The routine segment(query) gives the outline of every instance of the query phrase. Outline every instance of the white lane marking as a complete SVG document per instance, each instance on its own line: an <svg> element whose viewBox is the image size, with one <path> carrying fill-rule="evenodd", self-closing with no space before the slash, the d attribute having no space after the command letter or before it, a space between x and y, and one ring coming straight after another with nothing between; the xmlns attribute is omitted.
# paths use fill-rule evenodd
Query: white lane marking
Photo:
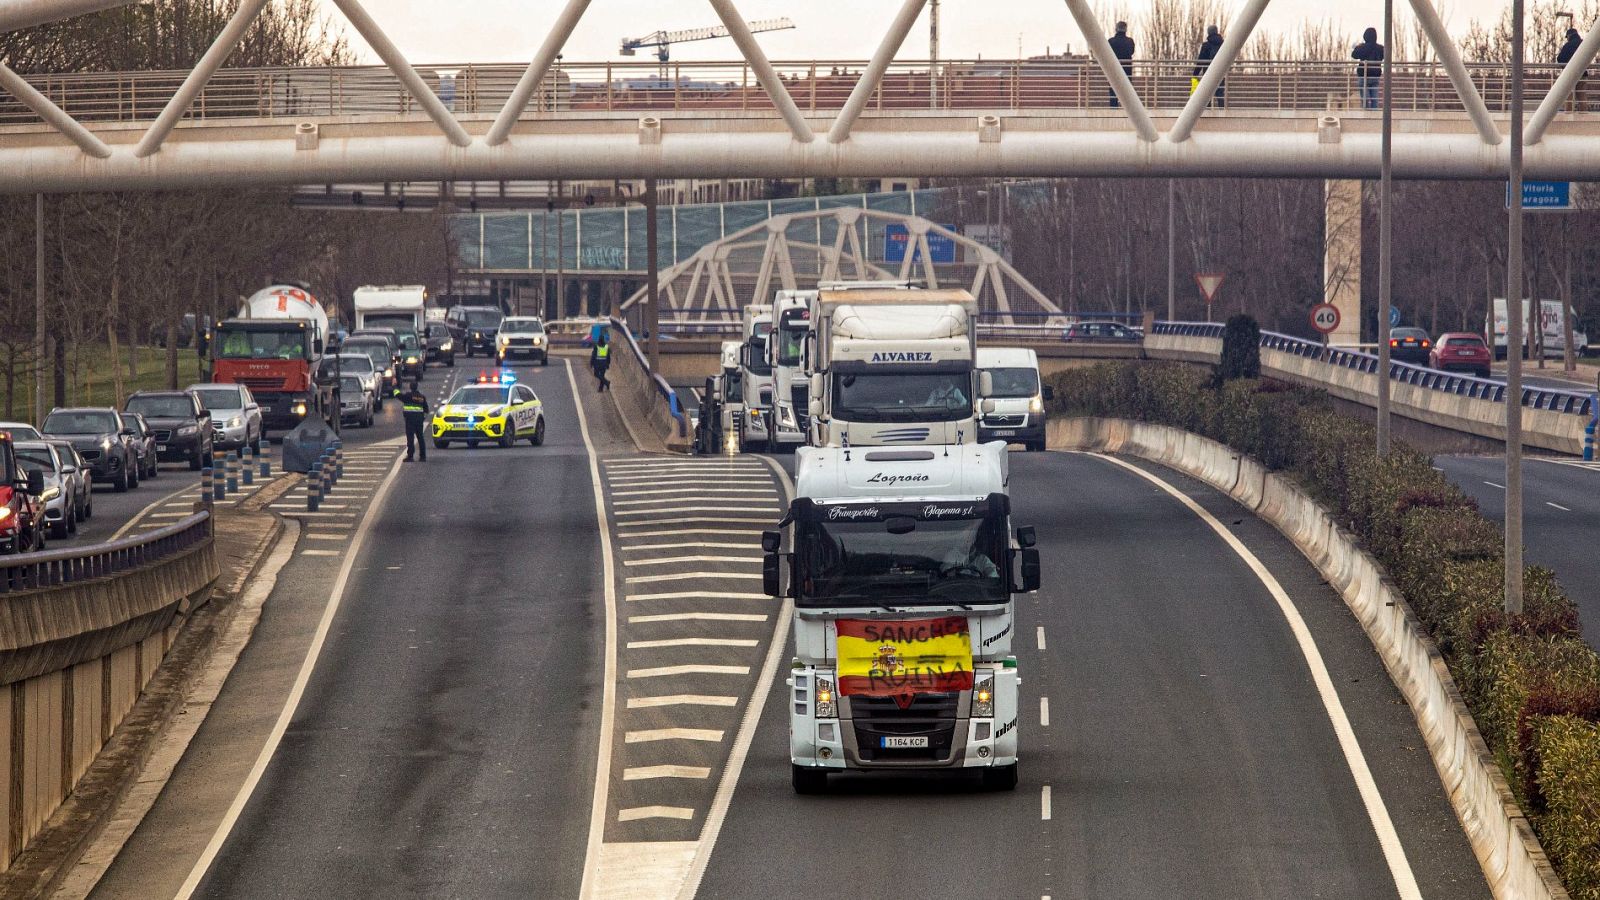
<svg viewBox="0 0 1600 900"><path fill-rule="evenodd" d="M1546 501L1546 505L1562 511L1566 511L1568 512L1573 511L1569 508L1553 502Z"/></svg>
<svg viewBox="0 0 1600 900"><path fill-rule="evenodd" d="M751 669L747 666L730 665L686 664L681 665L635 669L628 670L626 674L629 679L701 674L718 675L747 675Z"/></svg>
<svg viewBox="0 0 1600 900"><path fill-rule="evenodd" d="M162 519L183 518L193 514L192 512L180 511L175 512L153 512L145 514L145 518L156 519Z"/></svg>
<svg viewBox="0 0 1600 900"><path fill-rule="evenodd" d="M1045 785L1041 787L1041 820L1047 821L1052 819L1052 808L1051 785Z"/></svg>
<svg viewBox="0 0 1600 900"><path fill-rule="evenodd" d="M670 639L629 641L626 645L628 649L647 649L696 646L723 647L740 647L744 648L757 646L759 641L751 639L706 638L677 638Z"/></svg>
<svg viewBox="0 0 1600 900"><path fill-rule="evenodd" d="M627 703L627 708L632 709L683 705L702 706L730 707L737 704L737 697L729 696L697 695L665 695L659 696L630 698Z"/></svg>
<svg viewBox="0 0 1600 900"><path fill-rule="evenodd" d="M1112 456L1096 456L1100 459L1128 470L1165 491L1202 520L1245 562L1272 596L1288 623L1307 665L1368 814L1400 896L1405 900L1420 900L1422 895L1386 807L1316 643L1302 617L1281 584L1243 542L1201 505L1165 480L1133 464Z"/></svg>
<svg viewBox="0 0 1600 900"><path fill-rule="evenodd" d="M333 550L308 549L300 551L300 555L305 556L326 556L331 557L340 555L342 551Z"/></svg>
<svg viewBox="0 0 1600 900"><path fill-rule="evenodd" d="M1039 718L1041 727L1048 727L1050 723L1049 720L1049 706L1047 697L1040 697L1040 707Z"/></svg>
<svg viewBox="0 0 1600 900"><path fill-rule="evenodd" d="M661 778L679 778L702 779L708 778L711 770L707 767L697 767L678 765L658 765L654 766L626 768L623 775L623 781L643 780Z"/></svg>
<svg viewBox="0 0 1600 900"><path fill-rule="evenodd" d="M348 535L308 534L303 535L307 540L319 540L344 541L348 540Z"/></svg>
<svg viewBox="0 0 1600 900"><path fill-rule="evenodd" d="M764 622L769 617L765 614L750 614L703 612L691 612L689 613L679 613L630 616L627 621L631 624L640 624L675 621L721 621Z"/></svg>
<svg viewBox="0 0 1600 900"><path fill-rule="evenodd" d="M752 494L775 495L774 491L769 488L745 487L682 487L680 488L664 488L641 490L613 491L612 496L617 497L625 497L655 495L684 494L704 494L708 493L723 494Z"/></svg>
<svg viewBox="0 0 1600 900"><path fill-rule="evenodd" d="M741 486L770 485L770 478L763 476L725 475L711 476L689 475L668 475L629 477L609 477L606 482L611 486L674 485L680 486L697 485L707 485L711 486L732 484Z"/></svg>
<svg viewBox="0 0 1600 900"><path fill-rule="evenodd" d="M767 528L775 528L778 520L776 512L772 517L754 518L746 518L727 515L719 517L678 517L619 523L619 528L654 528L659 526L684 525L695 523L726 525L743 525L754 526L745 532L759 534ZM642 536L639 531L619 533L623 537L633 537ZM652 532L649 534L669 534L678 532ZM701 529L688 529L694 532Z"/></svg>
<svg viewBox="0 0 1600 900"><path fill-rule="evenodd" d="M689 528L651 531L634 531L626 533L619 533L619 538L623 540L630 540L646 537L659 537L664 536L679 537L691 534L705 534L729 536L738 535L762 535L763 528L735 529ZM638 527L644 523L633 523L634 527ZM635 549L630 547L623 549Z"/></svg>
<svg viewBox="0 0 1600 900"><path fill-rule="evenodd" d="M299 511L284 511L281 515L294 518L309 517L355 518L360 514L353 512L314 512L301 510Z"/></svg>
<svg viewBox="0 0 1600 900"><path fill-rule="evenodd" d="M686 820L692 820L694 813L692 809L680 807L660 806L651 806L619 809L618 820L622 822L653 818L666 818Z"/></svg>
<svg viewBox="0 0 1600 900"><path fill-rule="evenodd" d="M690 598L701 599L765 600L770 598L765 594L749 593L688 591L646 594L630 594L625 597L626 602L657 600L686 599Z"/></svg>
<svg viewBox="0 0 1600 900"><path fill-rule="evenodd" d="M174 499L192 490L196 491L195 496L198 496L198 485L190 485L167 494L147 505L112 534L108 541L114 541L122 537L147 514L158 507L170 505Z"/></svg>
<svg viewBox="0 0 1600 900"><path fill-rule="evenodd" d="M754 549L759 551L759 544L753 541L744 543L724 542L684 542L628 546L622 548L624 552L633 552L693 548L740 549Z"/></svg>
<svg viewBox="0 0 1600 900"><path fill-rule="evenodd" d="M1045 630L1043 626L1038 626L1036 629L1037 649L1041 651L1046 650L1046 643Z"/></svg>
<svg viewBox="0 0 1600 900"><path fill-rule="evenodd" d="M175 900L187 900L192 896L232 830L275 753L299 705L340 605L351 573L372 526L378 520L383 504L402 466L397 458L355 535L353 541L330 591L329 601L320 620L305 659L277 720L251 770L204 851L175 896Z"/></svg>
<svg viewBox="0 0 1600 900"><path fill-rule="evenodd" d="M705 459L701 461L690 461L681 456L667 455L653 458L607 458L602 460L608 471L623 469L645 469L653 471L667 469L695 469L702 470L745 469L765 473L766 469L759 462L745 459Z"/></svg>
<svg viewBox="0 0 1600 900"><path fill-rule="evenodd" d="M729 492L731 489L708 488L694 491L693 496L677 498L656 498L650 499L613 501L613 506L619 507L628 506L653 506L659 508L666 504L688 500L724 501L729 504L740 504L742 508L770 508L753 501L762 500L776 501L776 496L771 490L749 491L745 493L759 493L762 497L724 497L719 495Z"/></svg>
<svg viewBox="0 0 1600 900"><path fill-rule="evenodd" d="M623 561L625 566L639 566L662 565L689 563L715 563L719 562L736 563L744 563L759 562L761 558L759 548L755 548L757 552L746 556L715 556L701 555L673 557L650 559L628 560Z"/></svg>
<svg viewBox="0 0 1600 900"><path fill-rule="evenodd" d="M670 728L629 731L625 733L625 742L629 744L674 740L684 740L702 742L722 742L725 733L723 730L711 729L699 729L675 727Z"/></svg>
<svg viewBox="0 0 1600 900"><path fill-rule="evenodd" d="M652 502L656 509L618 511L614 514L618 518L629 516L657 515L663 512L685 513L702 512L722 513L733 512L747 513L768 512L775 514L779 511L777 505L757 504L748 504L744 501L740 501L740 506L734 510L726 506L677 506L664 510L660 509L661 504Z"/></svg>
<svg viewBox="0 0 1600 900"><path fill-rule="evenodd" d="M701 838L679 897L692 900L699 888L725 819L756 731L762 706L772 691L780 660L787 645L785 638L793 608L792 600L784 599L775 623L773 635L755 687L747 705L715 795L701 832ZM777 478L783 489L785 500L793 500L794 487L786 472L770 457L760 457Z"/></svg>
<svg viewBox="0 0 1600 900"><path fill-rule="evenodd" d="M719 579L726 580L732 579L759 580L765 577L759 573L726 573L704 572L681 573L640 576L630 576L625 579L625 583L632 584L658 583L672 581L699 580Z"/></svg>
<svg viewBox="0 0 1600 900"><path fill-rule="evenodd" d="M1505 490L1505 486L1500 484L1485 480L1483 482L1484 484L1498 489Z"/></svg>
<svg viewBox="0 0 1600 900"><path fill-rule="evenodd" d="M609 523L599 462L588 428L582 398L577 385L570 359L563 360L581 434L588 458L600 546L604 599L604 655L601 708L597 753L597 766L591 803L591 815L579 898L594 897L596 873L600 862L600 848L603 843L612 756L617 666L617 624L615 570Z"/></svg>

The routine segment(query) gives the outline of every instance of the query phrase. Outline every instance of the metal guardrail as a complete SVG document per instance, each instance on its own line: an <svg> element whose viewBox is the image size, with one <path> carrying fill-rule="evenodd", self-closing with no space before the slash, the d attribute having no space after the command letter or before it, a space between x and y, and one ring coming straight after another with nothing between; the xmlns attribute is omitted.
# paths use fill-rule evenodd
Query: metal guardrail
<svg viewBox="0 0 1600 900"><path fill-rule="evenodd" d="M202 511L174 523L137 536L74 549L21 554L0 558L0 594L50 587L112 576L162 560L209 540L211 536L211 512Z"/></svg>
<svg viewBox="0 0 1600 900"><path fill-rule="evenodd" d="M1506 386L1503 382L1446 372L1406 363L1390 362L1390 380L1428 390L1497 402L1504 402ZM1377 355L1363 351L1329 347L1316 341L1263 330L1261 337L1262 347L1370 374L1377 373L1380 363ZM1549 388L1523 387L1521 405L1528 408L1589 417L1594 413L1593 394ZM1154 334L1221 339L1225 325L1218 323L1156 322Z"/></svg>
<svg viewBox="0 0 1600 900"><path fill-rule="evenodd" d="M1086 58L1022 60L949 60L934 65L913 60L894 62L867 103L866 113L891 111L1109 108L1109 85L1095 64ZM578 116L599 111L722 111L778 113L746 62L566 62L551 71L536 89L528 113ZM199 94L186 117L204 119L423 114L415 101L387 68L378 66L223 68ZM1230 72L1225 83L1226 110L1320 110L1358 104L1361 87L1352 61L1243 61ZM26 75L27 81L82 122L153 120L189 74L184 70L157 71ZM419 75L450 109L459 114L490 115L499 112L524 70L523 64L416 66ZM842 108L867 65L865 61L814 60L773 63L801 112L831 112ZM1393 65L1394 105L1399 111L1464 111L1445 70L1433 63L1397 62ZM1194 60L1134 60L1131 82L1151 111L1173 114L1188 102ZM1511 70L1503 64L1472 64L1467 70L1491 111L1509 109ZM1525 68L1527 100L1536 105L1555 82L1560 66L1531 64ZM35 123L38 117L8 94L0 98L0 124ZM1567 110L1595 105L1590 86L1582 86Z"/></svg>

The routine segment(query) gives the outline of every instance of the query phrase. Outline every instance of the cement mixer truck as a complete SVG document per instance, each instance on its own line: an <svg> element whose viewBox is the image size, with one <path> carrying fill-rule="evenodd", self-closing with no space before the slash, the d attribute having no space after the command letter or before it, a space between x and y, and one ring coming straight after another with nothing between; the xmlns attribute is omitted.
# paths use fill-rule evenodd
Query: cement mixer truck
<svg viewBox="0 0 1600 900"><path fill-rule="evenodd" d="M328 317L319 301L303 286L280 284L262 289L243 302L236 317L220 322L212 346L212 382L245 384L260 405L263 429L290 429L311 415L323 415L331 406L331 388L320 387L313 377L328 334Z"/></svg>

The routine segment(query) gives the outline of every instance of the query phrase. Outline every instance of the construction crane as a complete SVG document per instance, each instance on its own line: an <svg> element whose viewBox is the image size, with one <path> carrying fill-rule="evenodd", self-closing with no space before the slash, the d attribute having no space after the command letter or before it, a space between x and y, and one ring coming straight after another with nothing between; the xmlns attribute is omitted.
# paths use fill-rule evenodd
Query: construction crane
<svg viewBox="0 0 1600 900"><path fill-rule="evenodd" d="M620 55L633 56L638 48L655 47L658 60L663 63L669 61L669 46L673 44L720 38L729 36L729 30L723 25L673 31L660 30L639 38L624 38L621 42ZM788 17L748 22L750 32L755 33L795 29L795 25Z"/></svg>

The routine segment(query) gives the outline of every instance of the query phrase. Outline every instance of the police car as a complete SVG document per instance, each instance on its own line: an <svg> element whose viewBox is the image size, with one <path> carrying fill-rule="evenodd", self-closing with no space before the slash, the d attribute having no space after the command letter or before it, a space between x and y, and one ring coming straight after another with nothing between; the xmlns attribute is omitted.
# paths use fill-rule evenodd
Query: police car
<svg viewBox="0 0 1600 900"><path fill-rule="evenodd" d="M433 415L431 424L433 444L440 449L446 448L454 441L464 441L468 447L476 447L480 441L492 441L509 449L517 439L525 439L535 447L544 443L545 423L541 402L530 387L517 383L513 372L481 374L477 382L459 388Z"/></svg>

